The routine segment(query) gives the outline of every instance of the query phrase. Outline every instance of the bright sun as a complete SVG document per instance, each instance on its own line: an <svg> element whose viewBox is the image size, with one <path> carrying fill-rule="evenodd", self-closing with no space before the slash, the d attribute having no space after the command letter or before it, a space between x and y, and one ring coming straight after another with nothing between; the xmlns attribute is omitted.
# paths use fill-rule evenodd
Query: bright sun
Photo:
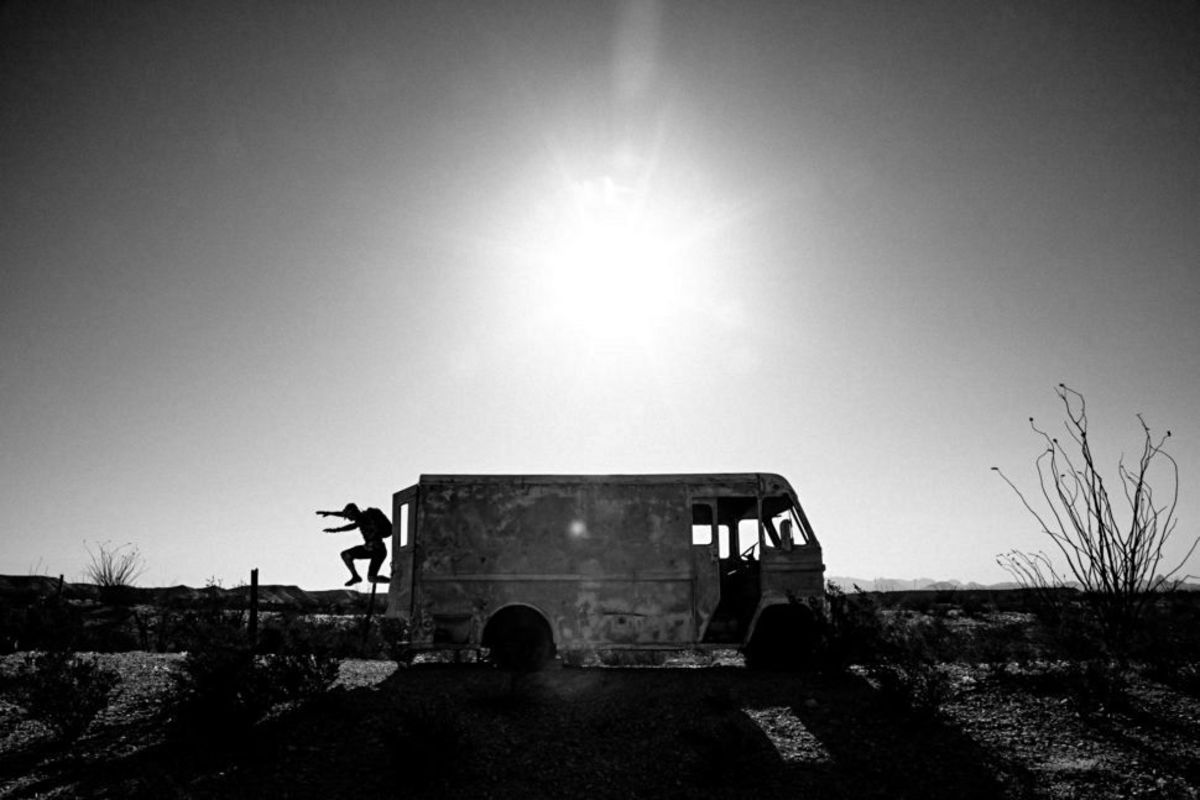
<svg viewBox="0 0 1200 800"><path fill-rule="evenodd" d="M649 203L646 195L607 176L570 184L565 206L557 211L552 229L547 232L542 258L550 307L557 321L579 327L595 337L618 340L645 337L675 310L679 296L679 237Z"/></svg>

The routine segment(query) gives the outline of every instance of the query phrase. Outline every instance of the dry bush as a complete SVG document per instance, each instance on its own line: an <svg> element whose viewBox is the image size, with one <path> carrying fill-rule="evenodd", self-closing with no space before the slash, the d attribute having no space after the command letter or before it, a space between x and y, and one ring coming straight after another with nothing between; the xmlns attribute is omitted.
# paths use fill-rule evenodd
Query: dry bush
<svg viewBox="0 0 1200 800"><path fill-rule="evenodd" d="M136 546L129 544L114 547L108 542L98 544L96 552L85 544L91 562L84 568L85 579L100 589L101 599L107 602L122 605L132 602L132 590L135 582L145 570L144 559Z"/></svg>
<svg viewBox="0 0 1200 800"><path fill-rule="evenodd" d="M1066 410L1065 426L1072 446L1042 431L1030 417L1030 426L1044 441L1046 447L1034 462L1046 510L1039 512L1020 489L998 468L993 467L1016 493L1065 562L1067 571L1061 574L1048 554L1013 551L998 557L998 562L1038 599L1044 611L1052 617L1060 610L1064 595L1059 590L1072 580L1080 587L1102 644L1111 652L1120 654L1158 592L1172 587L1172 581L1200 543L1198 536L1181 560L1171 568L1163 563L1165 548L1174 531L1178 488L1178 463L1163 449L1171 431L1156 439L1139 414L1143 435L1141 451L1135 466L1127 466L1123 458L1118 463L1116 475L1129 512L1118 516L1107 484L1098 469L1089 434L1086 404L1082 395L1060 383L1056 391ZM1166 501L1156 499L1156 482Z"/></svg>

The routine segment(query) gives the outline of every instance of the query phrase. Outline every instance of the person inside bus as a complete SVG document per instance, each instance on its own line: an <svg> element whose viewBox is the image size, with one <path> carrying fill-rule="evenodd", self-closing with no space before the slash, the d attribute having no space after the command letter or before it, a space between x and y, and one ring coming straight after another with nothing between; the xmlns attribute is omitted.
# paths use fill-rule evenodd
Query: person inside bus
<svg viewBox="0 0 1200 800"><path fill-rule="evenodd" d="M793 534L793 524L791 520L786 518L781 521L779 532L782 546L784 550L791 550L794 543Z"/></svg>

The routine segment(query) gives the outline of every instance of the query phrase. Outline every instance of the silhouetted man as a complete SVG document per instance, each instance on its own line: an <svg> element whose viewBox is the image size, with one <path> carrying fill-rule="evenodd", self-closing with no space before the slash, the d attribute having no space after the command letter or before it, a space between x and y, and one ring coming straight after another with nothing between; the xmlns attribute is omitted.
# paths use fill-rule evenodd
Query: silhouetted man
<svg viewBox="0 0 1200 800"><path fill-rule="evenodd" d="M342 511L317 511L318 516L337 516L350 520L349 524L335 528L326 528L323 532L344 532L358 528L364 538L364 544L349 548L340 554L343 561L351 572L351 579L344 585L351 586L363 581L354 564L354 560L369 559L367 578L373 582L390 582L388 577L378 575L378 571L387 555L387 549L383 540L391 536L392 529L391 523L383 512L377 508L369 508L363 512L353 503L348 503Z"/></svg>

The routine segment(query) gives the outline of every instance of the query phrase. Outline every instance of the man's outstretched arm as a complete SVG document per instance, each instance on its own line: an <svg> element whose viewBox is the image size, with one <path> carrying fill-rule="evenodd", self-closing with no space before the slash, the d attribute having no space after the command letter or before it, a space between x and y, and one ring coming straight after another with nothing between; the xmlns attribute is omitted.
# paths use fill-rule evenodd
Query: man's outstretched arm
<svg viewBox="0 0 1200 800"><path fill-rule="evenodd" d="M322 530L325 532L343 532L353 530L358 527L358 523L351 523L341 527L333 528L328 528Z"/></svg>

